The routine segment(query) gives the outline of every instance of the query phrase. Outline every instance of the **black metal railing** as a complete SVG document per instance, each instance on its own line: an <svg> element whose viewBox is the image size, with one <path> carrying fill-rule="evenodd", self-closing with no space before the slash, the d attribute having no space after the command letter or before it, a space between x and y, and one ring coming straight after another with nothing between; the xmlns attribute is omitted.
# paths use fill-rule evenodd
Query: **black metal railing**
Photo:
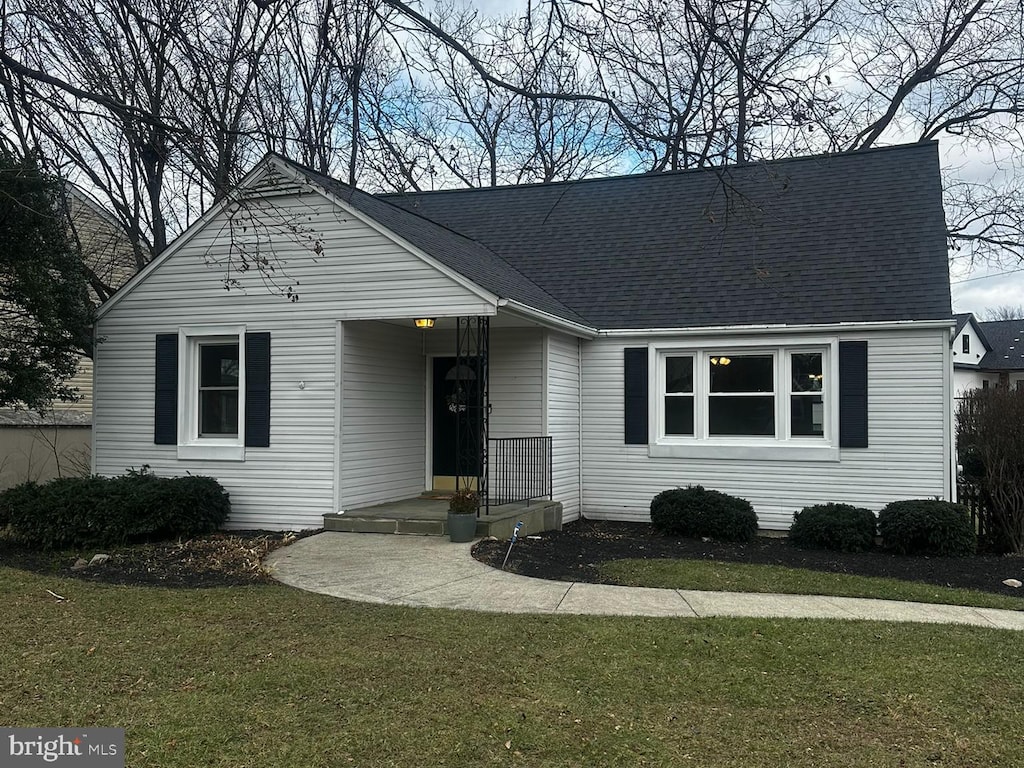
<svg viewBox="0 0 1024 768"><path fill-rule="evenodd" d="M487 455L488 467L488 483L485 503L487 507L546 498L552 499L552 438L548 436L537 437L489 438Z"/></svg>

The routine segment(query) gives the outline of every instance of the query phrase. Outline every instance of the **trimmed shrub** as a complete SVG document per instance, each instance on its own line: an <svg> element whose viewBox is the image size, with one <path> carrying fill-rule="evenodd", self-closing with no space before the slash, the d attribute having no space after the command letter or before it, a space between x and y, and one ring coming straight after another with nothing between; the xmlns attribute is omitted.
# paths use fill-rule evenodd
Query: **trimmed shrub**
<svg viewBox="0 0 1024 768"><path fill-rule="evenodd" d="M0 530L5 529L10 523L12 509L33 503L40 492L40 487L35 481L28 481L0 492Z"/></svg>
<svg viewBox="0 0 1024 768"><path fill-rule="evenodd" d="M214 478L191 476L172 478L157 477L144 470L113 478L94 476L56 479L43 485L27 483L0 493L0 508L8 518L13 535L25 545L41 549L112 546L126 543L202 535L214 531L225 522L231 509L228 495Z"/></svg>
<svg viewBox="0 0 1024 768"><path fill-rule="evenodd" d="M871 510L838 503L831 503L806 507L795 514L789 533L789 541L798 546L808 548L817 548L842 552L864 552L873 548L876 530L876 518Z"/></svg>
<svg viewBox="0 0 1024 768"><path fill-rule="evenodd" d="M960 557L974 555L977 545L977 537L966 508L962 505L936 500L907 500L892 502L880 511L878 518L878 527L884 546L900 554Z"/></svg>
<svg viewBox="0 0 1024 768"><path fill-rule="evenodd" d="M699 485L662 491L652 500L650 511L652 524L656 530L667 535L694 537L706 537L727 541L751 541L757 533L757 520L755 512L747 500L712 490L706 490Z"/></svg>

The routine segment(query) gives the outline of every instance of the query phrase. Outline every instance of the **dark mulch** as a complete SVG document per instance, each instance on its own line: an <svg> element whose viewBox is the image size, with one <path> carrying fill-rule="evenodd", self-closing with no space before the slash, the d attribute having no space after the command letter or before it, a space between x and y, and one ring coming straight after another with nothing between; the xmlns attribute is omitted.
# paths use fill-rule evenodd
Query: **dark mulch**
<svg viewBox="0 0 1024 768"><path fill-rule="evenodd" d="M0 536L0 565L46 574L106 583L177 588L201 588L276 583L262 570L261 561L270 551L318 531L311 530L298 533L259 531L238 531L222 532L186 540L149 543L109 548L58 552L43 552L24 548L11 540ZM79 559L88 561L100 553L110 555L110 559L100 564L79 569L72 568Z"/></svg>
<svg viewBox="0 0 1024 768"><path fill-rule="evenodd" d="M1003 585L1003 579L1014 578L1024 581L1024 557L978 556L963 558L920 557L900 556L881 551L851 554L797 548L782 537L758 537L750 545L661 536L649 524L585 521L569 523L563 530L520 539L513 549L506 569L523 575L555 580L614 583L599 574L599 565L609 561L630 558L671 558L717 560L729 562L776 565L828 572L892 578L983 591L1020 597L1023 591ZM508 549L508 541L484 540L474 548L474 558L495 567L500 567Z"/></svg>

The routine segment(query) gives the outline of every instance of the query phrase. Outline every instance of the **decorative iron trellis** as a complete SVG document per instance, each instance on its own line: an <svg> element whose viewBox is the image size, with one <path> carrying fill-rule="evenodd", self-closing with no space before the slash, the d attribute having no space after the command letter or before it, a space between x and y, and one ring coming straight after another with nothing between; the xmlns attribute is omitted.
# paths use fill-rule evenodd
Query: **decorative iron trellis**
<svg viewBox="0 0 1024 768"><path fill-rule="evenodd" d="M478 516L480 511L479 502L488 498L488 463L487 458L489 406L489 385L488 368L489 346L489 318L484 316L457 317L456 348L456 392L461 400L455 412L456 451L456 489L470 488L477 491L478 499Z"/></svg>

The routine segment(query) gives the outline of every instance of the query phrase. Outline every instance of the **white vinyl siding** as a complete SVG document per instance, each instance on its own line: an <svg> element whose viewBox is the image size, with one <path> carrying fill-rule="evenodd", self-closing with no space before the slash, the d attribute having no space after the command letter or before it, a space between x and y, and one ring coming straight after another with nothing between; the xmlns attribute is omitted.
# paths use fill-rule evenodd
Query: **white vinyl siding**
<svg viewBox="0 0 1024 768"><path fill-rule="evenodd" d="M425 383L421 331L382 322L350 322L342 324L344 359L343 363L340 509L345 510L413 497L424 490L425 422Z"/></svg>
<svg viewBox="0 0 1024 768"><path fill-rule="evenodd" d="M52 409L56 411L74 410L87 413L92 410L93 396L93 361L84 357L79 360L76 374L66 383L77 392L77 399L65 401L59 400L53 402Z"/></svg>
<svg viewBox="0 0 1024 768"><path fill-rule="evenodd" d="M301 322L301 316L283 328L250 324L249 330L271 330L271 447L245 449L245 462L230 462L177 459L177 446L153 444L153 373L155 362L155 333L170 329L171 323L157 327L129 328L117 322L120 313L114 312L102 321L103 344L98 345L96 361L97 383L94 411L94 469L98 474L115 475L148 464L155 474L170 476L190 474L214 476L230 493L232 507L231 526L282 529L297 529L322 526L322 515L332 509L334 461L334 363L335 323Z"/></svg>
<svg viewBox="0 0 1024 768"><path fill-rule="evenodd" d="M692 484L741 496L752 502L763 528L787 529L795 511L814 503L843 502L879 509L893 499L948 497L948 333L942 330L912 329L863 333L848 338L868 340L869 400L869 448L838 450L838 460L787 459L783 454L759 455L737 451L736 457L650 457L648 445L625 445L623 439L623 348L647 345L647 339L601 339L583 343L583 512L587 517L648 521L650 500L661 490Z"/></svg>
<svg viewBox="0 0 1024 768"><path fill-rule="evenodd" d="M489 395L491 406L489 436L493 438L535 436L542 435L543 419L542 405L544 366L542 340L543 331L539 328L507 328L497 327L490 330L489 349ZM455 332L444 330L425 331L425 348L431 356L454 357L456 348Z"/></svg>
<svg viewBox="0 0 1024 768"><path fill-rule="evenodd" d="M493 313L495 306L314 192L277 197L274 201L276 216L317 234L324 250L318 256L290 235L272 234L272 253L283 262L278 271L279 284L296 286L300 298L296 303L274 294L255 271L239 275L242 285L227 292L222 286L223 268L208 267L208 262L226 259L231 243L224 216L214 217L114 305L97 323L97 336L105 340L97 345L94 402L94 470L110 476L147 464L159 475L201 474L216 477L232 495L232 527L301 528L322 525L322 514L334 511L337 320L363 317L469 315ZM271 413L270 448L245 448L245 461L236 463L176 459L176 446L153 445L155 335L198 324L244 324L249 332L271 332ZM387 347L377 350L382 359L388 356ZM422 450L419 459L421 481L423 476ZM423 382L423 366L415 378Z"/></svg>
<svg viewBox="0 0 1024 768"><path fill-rule="evenodd" d="M552 438L552 477L554 499L563 503L563 520L567 522L578 518L580 514L580 387L579 342L577 338L549 330L547 334L547 381L546 414L547 432Z"/></svg>
<svg viewBox="0 0 1024 768"><path fill-rule="evenodd" d="M543 383L544 371L542 329L536 328L496 328L491 331L490 348L489 395L492 409L489 425L489 436L493 438L542 436L543 432Z"/></svg>

